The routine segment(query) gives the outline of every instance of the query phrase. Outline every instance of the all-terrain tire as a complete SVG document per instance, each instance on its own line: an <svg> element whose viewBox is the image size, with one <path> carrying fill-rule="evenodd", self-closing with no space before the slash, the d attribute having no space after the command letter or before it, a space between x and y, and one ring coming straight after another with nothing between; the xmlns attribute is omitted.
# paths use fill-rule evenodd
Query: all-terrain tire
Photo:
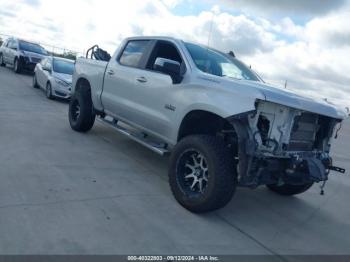
<svg viewBox="0 0 350 262"><path fill-rule="evenodd" d="M6 65L3 60L3 54L0 54L0 65L1 67L5 67Z"/></svg>
<svg viewBox="0 0 350 262"><path fill-rule="evenodd" d="M72 129L78 132L85 132L89 131L93 127L95 120L96 115L94 110L93 105L91 98L91 94L90 90L83 88L79 89L81 90L75 92L75 93L71 98L69 106L69 119L70 125Z"/></svg>
<svg viewBox="0 0 350 262"><path fill-rule="evenodd" d="M234 167L234 163L232 155L224 142L223 138L205 135L194 135L183 138L175 147L170 160L169 174L169 181L172 192L176 200L185 208L194 213L200 213L212 211L223 207L233 198L237 184L237 173ZM189 166L183 157L191 151L196 152L205 158L208 174L205 191L191 194L191 190L186 190L184 179L184 175L186 178L186 166Z"/></svg>
<svg viewBox="0 0 350 262"><path fill-rule="evenodd" d="M313 183L306 183L308 184L300 185L294 185L286 184L279 186L275 184L270 185L266 185L268 189L280 195L289 196L300 194L304 193L305 192L310 189L313 185Z"/></svg>

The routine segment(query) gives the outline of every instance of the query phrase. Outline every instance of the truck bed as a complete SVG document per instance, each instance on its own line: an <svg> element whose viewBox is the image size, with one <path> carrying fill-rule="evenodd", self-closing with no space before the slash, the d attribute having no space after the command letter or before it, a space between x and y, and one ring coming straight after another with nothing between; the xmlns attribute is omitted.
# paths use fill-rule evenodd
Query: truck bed
<svg viewBox="0 0 350 262"><path fill-rule="evenodd" d="M103 90L103 85L104 77L108 63L108 62L90 59L84 58L78 58L75 65L75 72L73 76L73 88L75 87L78 80L77 77L83 77L89 81L91 87L91 91L92 99L97 110L98 109L102 109L101 101L100 100L100 96Z"/></svg>

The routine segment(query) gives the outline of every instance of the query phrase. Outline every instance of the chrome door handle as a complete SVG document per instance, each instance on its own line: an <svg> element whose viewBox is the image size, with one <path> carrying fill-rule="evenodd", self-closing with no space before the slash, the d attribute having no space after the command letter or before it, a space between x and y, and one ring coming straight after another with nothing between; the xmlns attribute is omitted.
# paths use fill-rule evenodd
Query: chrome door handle
<svg viewBox="0 0 350 262"><path fill-rule="evenodd" d="M109 70L108 69L107 74L112 75L116 74L115 73L113 70Z"/></svg>
<svg viewBox="0 0 350 262"><path fill-rule="evenodd" d="M148 80L144 77L140 77L136 78L137 81L141 83L146 83L147 81Z"/></svg>

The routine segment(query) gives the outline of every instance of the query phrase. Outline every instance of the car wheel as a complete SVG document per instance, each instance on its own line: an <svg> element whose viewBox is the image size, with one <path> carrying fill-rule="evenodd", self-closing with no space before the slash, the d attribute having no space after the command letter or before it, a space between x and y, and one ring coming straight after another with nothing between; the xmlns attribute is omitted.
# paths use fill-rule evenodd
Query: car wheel
<svg viewBox="0 0 350 262"><path fill-rule="evenodd" d="M200 213L212 211L224 207L230 201L234 194L237 184L237 175L232 156L223 139L218 137L203 135L188 136L179 142L174 149L170 160L169 175L169 181L171 189L176 200L184 207L190 211L196 213Z"/></svg>
<svg viewBox="0 0 350 262"><path fill-rule="evenodd" d="M4 55L0 54L0 65L1 67L5 67L6 65L3 60L3 56Z"/></svg>
<svg viewBox="0 0 350 262"><path fill-rule="evenodd" d="M306 183L308 184L298 185L292 185L288 184L278 185L276 184L266 185L268 189L280 195L289 196L300 194L305 192L310 189L313 185L313 183Z"/></svg>
<svg viewBox="0 0 350 262"><path fill-rule="evenodd" d="M21 74L22 69L20 63L17 58L16 58L14 62L14 69L15 73L19 74L20 72Z"/></svg>
<svg viewBox="0 0 350 262"><path fill-rule="evenodd" d="M46 96L48 99L53 100L54 98L52 92L52 87L50 83L47 83L46 90Z"/></svg>
<svg viewBox="0 0 350 262"><path fill-rule="evenodd" d="M92 101L90 91L86 90L80 90L75 93L71 98L69 106L69 119L70 125L72 129L78 132L87 132L93 127L95 120L96 115L94 110Z"/></svg>
<svg viewBox="0 0 350 262"><path fill-rule="evenodd" d="M37 82L37 78L35 73L34 72L33 79L33 88L39 88L39 86Z"/></svg>

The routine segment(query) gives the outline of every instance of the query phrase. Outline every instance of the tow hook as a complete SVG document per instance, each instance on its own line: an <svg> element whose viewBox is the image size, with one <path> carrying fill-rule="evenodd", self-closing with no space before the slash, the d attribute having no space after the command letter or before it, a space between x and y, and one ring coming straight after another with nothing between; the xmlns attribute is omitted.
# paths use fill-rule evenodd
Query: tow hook
<svg viewBox="0 0 350 262"><path fill-rule="evenodd" d="M343 168L342 168L334 166L328 166L327 168L330 172L331 170L334 171L344 174L347 171ZM326 184L327 181L323 181L322 185L320 187L321 191L320 194L323 195L325 194L325 191L324 191Z"/></svg>
<svg viewBox="0 0 350 262"><path fill-rule="evenodd" d="M334 166L329 166L328 169L334 171L344 174L346 171L344 168L342 168Z"/></svg>
<svg viewBox="0 0 350 262"><path fill-rule="evenodd" d="M321 196L325 195L325 193L324 189L326 185L326 182L328 181L323 181L322 185L320 187L321 191L320 194Z"/></svg>

